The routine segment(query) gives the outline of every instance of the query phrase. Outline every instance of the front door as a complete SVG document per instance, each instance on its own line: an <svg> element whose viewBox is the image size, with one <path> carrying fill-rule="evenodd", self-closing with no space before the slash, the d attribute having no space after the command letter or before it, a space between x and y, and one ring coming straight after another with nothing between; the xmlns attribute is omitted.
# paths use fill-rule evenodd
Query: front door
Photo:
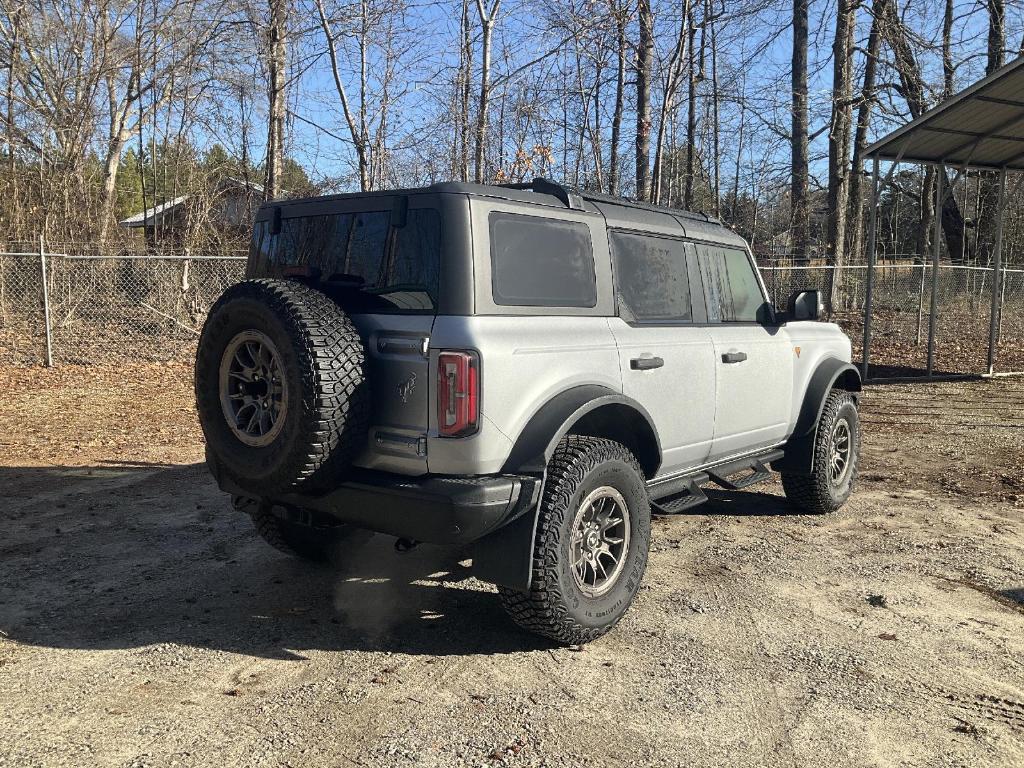
<svg viewBox="0 0 1024 768"><path fill-rule="evenodd" d="M618 349L624 393L645 407L656 424L662 448L662 464L659 475L665 476L703 464L711 451L715 419L715 350L709 330L701 324L703 317L695 318L691 294L691 274L697 277L696 266L685 242L677 239L614 230L610 235L615 275L618 316L609 320Z"/></svg>
<svg viewBox="0 0 1024 768"><path fill-rule="evenodd" d="M739 248L698 244L696 248L703 278L708 318L715 349L716 385L715 396L717 407L713 442L710 454L712 462L781 443L788 434L791 416L793 379L793 353L786 330L767 321L767 299L753 263L747 253Z"/></svg>

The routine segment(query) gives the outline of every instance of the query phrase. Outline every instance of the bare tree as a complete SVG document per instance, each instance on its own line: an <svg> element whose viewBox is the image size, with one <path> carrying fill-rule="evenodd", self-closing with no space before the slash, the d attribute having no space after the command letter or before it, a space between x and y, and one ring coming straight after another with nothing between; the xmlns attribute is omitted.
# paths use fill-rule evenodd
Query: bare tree
<svg viewBox="0 0 1024 768"><path fill-rule="evenodd" d="M837 16L833 47L833 75L832 114L829 129L828 222L827 239L827 259L832 266L839 267L845 263L845 255L850 163L850 140L852 116L853 48L856 13L859 0L838 0ZM826 292L826 305L831 313L839 272L837 268L832 273L833 277Z"/></svg>
<svg viewBox="0 0 1024 768"><path fill-rule="evenodd" d="M808 10L809 0L793 0L792 90L791 167L791 208L793 253L797 260L804 263L808 260L809 232L809 169L808 62Z"/></svg>
<svg viewBox="0 0 1024 768"><path fill-rule="evenodd" d="M268 129L266 171L266 181L264 187L265 198L269 200L277 198L281 192L281 178L284 155L284 137L287 106L286 102L287 72L288 19L290 0L268 0L270 14L267 29L268 45Z"/></svg>
<svg viewBox="0 0 1024 768"><path fill-rule="evenodd" d="M638 0L638 13L639 35L636 58L636 195L639 200L651 200L650 165L651 99L651 83L654 46L653 16L650 0Z"/></svg>
<svg viewBox="0 0 1024 768"><path fill-rule="evenodd" d="M482 35L481 54L480 93L476 126L474 180L481 184L485 178L485 158L488 122L488 112L491 89L491 47L494 27L500 7L501 0L492 0L489 6L485 7L484 0L476 0Z"/></svg>

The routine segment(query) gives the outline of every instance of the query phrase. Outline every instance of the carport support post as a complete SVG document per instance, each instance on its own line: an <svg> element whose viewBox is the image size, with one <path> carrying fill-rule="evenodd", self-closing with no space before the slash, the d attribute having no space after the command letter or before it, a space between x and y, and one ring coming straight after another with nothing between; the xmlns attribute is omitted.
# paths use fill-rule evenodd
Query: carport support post
<svg viewBox="0 0 1024 768"><path fill-rule="evenodd" d="M1005 209L1006 179L1007 172L1005 167L1000 171L995 240L993 254L993 274L990 316L989 343L987 363L987 370L989 375L993 375L998 331L998 321L1000 310L1000 298L1002 279L1001 269L1003 236L1003 221Z"/></svg>
<svg viewBox="0 0 1024 768"><path fill-rule="evenodd" d="M931 301L930 309L927 364L926 376L930 378L933 374L934 365L938 300L938 288L940 253L942 230L942 208L944 197L945 163L940 163L937 168L936 181L934 234L933 239Z"/></svg>
<svg viewBox="0 0 1024 768"><path fill-rule="evenodd" d="M867 249L867 276L864 313L862 378L865 382L868 378L871 338L871 327L875 258L877 230L877 212L879 188L879 159L877 155L873 158L872 169L872 186Z"/></svg>
<svg viewBox="0 0 1024 768"><path fill-rule="evenodd" d="M48 296L48 286L46 257L44 241L44 236L40 233L39 240L39 248L42 288L43 309L45 333L46 353L46 367L53 367L52 346L50 312Z"/></svg>

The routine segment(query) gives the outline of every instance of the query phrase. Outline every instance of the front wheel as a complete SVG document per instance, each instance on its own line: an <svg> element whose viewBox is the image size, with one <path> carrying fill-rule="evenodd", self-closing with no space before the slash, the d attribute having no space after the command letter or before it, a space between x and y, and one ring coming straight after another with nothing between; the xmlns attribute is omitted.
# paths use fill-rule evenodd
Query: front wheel
<svg viewBox="0 0 1024 768"><path fill-rule="evenodd" d="M604 634L616 624L633 601L646 568L651 530L650 506L644 475L634 456L623 445L603 438L569 435L559 443L549 463L544 493L541 501L533 553L531 589L525 593L498 587L504 607L519 626L564 644L586 643Z"/></svg>
<svg viewBox="0 0 1024 768"><path fill-rule="evenodd" d="M848 391L832 390L827 399L817 426L811 474L782 473L781 478L787 499L810 514L827 514L838 510L847 500L851 494L857 477L860 443L859 416L855 399Z"/></svg>

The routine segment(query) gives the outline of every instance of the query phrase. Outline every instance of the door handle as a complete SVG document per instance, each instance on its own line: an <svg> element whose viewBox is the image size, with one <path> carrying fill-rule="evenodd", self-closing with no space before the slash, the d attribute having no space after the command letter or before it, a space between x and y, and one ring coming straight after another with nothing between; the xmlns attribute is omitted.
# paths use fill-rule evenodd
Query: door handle
<svg viewBox="0 0 1024 768"><path fill-rule="evenodd" d="M743 352L728 352L722 354L722 362L728 364L739 363L747 360L747 354Z"/></svg>
<svg viewBox="0 0 1024 768"><path fill-rule="evenodd" d="M664 365L664 361L662 357L647 356L631 359L630 366L632 370L651 370L659 368Z"/></svg>

